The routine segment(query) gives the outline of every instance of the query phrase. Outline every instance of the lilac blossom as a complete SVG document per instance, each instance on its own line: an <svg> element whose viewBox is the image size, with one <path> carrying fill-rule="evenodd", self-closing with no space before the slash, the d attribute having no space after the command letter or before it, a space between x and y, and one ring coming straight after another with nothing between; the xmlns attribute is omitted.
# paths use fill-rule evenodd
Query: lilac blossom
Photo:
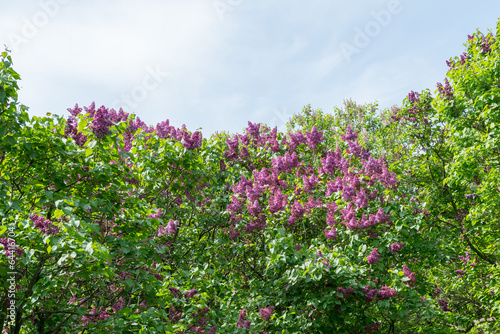
<svg viewBox="0 0 500 334"><path fill-rule="evenodd" d="M451 86L447 78L445 78L445 84L443 88L443 85L441 83L437 83L437 86L439 94L448 100L452 100L453 98L453 94Z"/></svg>
<svg viewBox="0 0 500 334"><path fill-rule="evenodd" d="M409 278L409 279L406 283L411 286L413 286L415 281L416 281L416 274L411 272L411 270L405 265L403 265L403 272L405 276Z"/></svg>
<svg viewBox="0 0 500 334"><path fill-rule="evenodd" d="M359 208L364 208L368 206L368 200L365 188L361 188L361 191L359 191L356 193L356 197L354 199L354 204Z"/></svg>
<svg viewBox="0 0 500 334"><path fill-rule="evenodd" d="M270 307L260 309L259 312L262 319L266 321L269 321L273 313L275 307L273 306L268 306Z"/></svg>
<svg viewBox="0 0 500 334"><path fill-rule="evenodd" d="M337 231L335 227L332 227L330 230L326 229L323 231L325 232L325 236L328 240L332 240L336 238L337 236Z"/></svg>
<svg viewBox="0 0 500 334"><path fill-rule="evenodd" d="M121 296L118 300L118 302L113 305L112 308L115 313L116 313L123 308L124 301L122 297Z"/></svg>
<svg viewBox="0 0 500 334"><path fill-rule="evenodd" d="M67 111L70 112L71 115L76 117L82 110L82 108L79 108L78 104L75 104L74 108L68 108Z"/></svg>
<svg viewBox="0 0 500 334"><path fill-rule="evenodd" d="M237 327L239 328L243 328L250 329L251 323L251 321L246 321L246 309L243 309L239 314L239 318L237 323Z"/></svg>
<svg viewBox="0 0 500 334"><path fill-rule="evenodd" d="M356 157L361 157L361 153L363 148L359 145L358 141L347 141L348 147L347 153L352 154Z"/></svg>
<svg viewBox="0 0 500 334"><path fill-rule="evenodd" d="M495 38L490 34L488 34L485 38L484 34L482 37L481 35L481 49L483 54L489 53L491 50L491 45L495 43Z"/></svg>
<svg viewBox="0 0 500 334"><path fill-rule="evenodd" d="M381 322L376 322L371 325L369 325L365 326L365 329L368 333L377 332L379 331L380 323Z"/></svg>
<svg viewBox="0 0 500 334"><path fill-rule="evenodd" d="M388 299L393 297L397 295L397 294L396 290L393 289L386 286L383 286L377 293L377 299L381 300L384 299Z"/></svg>
<svg viewBox="0 0 500 334"><path fill-rule="evenodd" d="M374 248L371 253L371 254L367 256L367 262L370 264L375 264L379 262L379 258L380 256L377 248Z"/></svg>
<svg viewBox="0 0 500 334"><path fill-rule="evenodd" d="M196 131L190 135L187 131L183 131L183 145L186 149L191 150L193 150L200 147L202 143L202 136L201 132L197 131Z"/></svg>
<svg viewBox="0 0 500 334"><path fill-rule="evenodd" d="M321 162L323 169L324 172L330 175L334 175L336 166L335 155L330 152L328 152L326 156L326 158L322 158L321 161Z"/></svg>
<svg viewBox="0 0 500 334"><path fill-rule="evenodd" d="M259 205L258 199L253 202L253 204L250 202L247 203L247 208L249 213L253 216L257 217L262 212L262 208Z"/></svg>
<svg viewBox="0 0 500 334"><path fill-rule="evenodd" d="M34 227L39 229L45 234L50 234L54 235L58 233L60 229L56 226L54 226L52 222L44 217L34 214L29 216L29 217L34 223Z"/></svg>
<svg viewBox="0 0 500 334"><path fill-rule="evenodd" d="M280 211L284 209L287 204L287 198L286 196L282 194L281 190L277 189L273 194L272 193L269 199L269 209L271 213L275 213Z"/></svg>
<svg viewBox="0 0 500 334"><path fill-rule="evenodd" d="M311 193L311 192L316 186L320 181L316 174L314 174L309 178L305 175L303 175L304 191L308 192L306 193Z"/></svg>
<svg viewBox="0 0 500 334"><path fill-rule="evenodd" d="M343 185L341 180L338 176L335 183L332 179L328 184L327 182L327 189L325 193L326 198L327 197L330 196L334 193L339 191L343 189Z"/></svg>
<svg viewBox="0 0 500 334"><path fill-rule="evenodd" d="M356 140L358 137L358 132L352 132L352 130L350 126L348 126L345 134L346 135L342 134L339 136L341 137L343 141L349 141Z"/></svg>
<svg viewBox="0 0 500 334"><path fill-rule="evenodd" d="M178 222L179 221L170 219L165 229L165 232L169 235L171 236L175 234L178 226Z"/></svg>
<svg viewBox="0 0 500 334"><path fill-rule="evenodd" d="M419 102L420 100L420 94L417 92L412 91L408 94L408 98L411 103Z"/></svg>
<svg viewBox="0 0 500 334"><path fill-rule="evenodd" d="M113 124L110 118L111 114L108 109L102 106L97 110L95 111L94 115L94 119L93 119L91 128L93 133L95 134L96 138L101 139L111 132L109 129Z"/></svg>
<svg viewBox="0 0 500 334"><path fill-rule="evenodd" d="M184 295L187 301L195 295L197 294L197 290L196 289L192 289L188 291L184 293Z"/></svg>
<svg viewBox="0 0 500 334"><path fill-rule="evenodd" d="M390 250L392 254L394 254L400 251L402 248L404 244L405 243L394 243L390 245Z"/></svg>
<svg viewBox="0 0 500 334"><path fill-rule="evenodd" d="M313 126L312 130L311 131L306 133L306 141L310 150L314 150L315 149L317 145L323 141L323 131L318 131L316 126Z"/></svg>
<svg viewBox="0 0 500 334"><path fill-rule="evenodd" d="M442 311L447 312L451 312L451 311L448 307L448 302L446 301L442 298L438 300L438 303L441 307Z"/></svg>

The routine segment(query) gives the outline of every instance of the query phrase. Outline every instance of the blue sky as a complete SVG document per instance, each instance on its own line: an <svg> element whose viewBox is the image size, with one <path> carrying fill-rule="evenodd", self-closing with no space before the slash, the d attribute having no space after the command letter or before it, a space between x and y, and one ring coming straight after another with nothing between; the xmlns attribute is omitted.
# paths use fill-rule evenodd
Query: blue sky
<svg viewBox="0 0 500 334"><path fill-rule="evenodd" d="M29 107L30 115L44 115L48 112L68 116L66 109L77 103L84 107L95 101L97 106L122 107L127 112L136 114L146 123L154 125L167 119L176 127L185 124L190 131L200 128L206 137L216 131L242 132L248 121L265 123L283 129L288 118L307 104L330 113L347 98L362 103L378 102L381 109L400 103L410 90L435 89L437 81L443 81L447 68L444 61L461 53L468 35L479 29L484 32L495 29L500 12L500 1L479 1L376 0L368 1L298 0L120 0L101 1L53 0L28 1L17 0L3 4L0 14L0 42L11 48L15 69L22 75L20 101Z"/></svg>

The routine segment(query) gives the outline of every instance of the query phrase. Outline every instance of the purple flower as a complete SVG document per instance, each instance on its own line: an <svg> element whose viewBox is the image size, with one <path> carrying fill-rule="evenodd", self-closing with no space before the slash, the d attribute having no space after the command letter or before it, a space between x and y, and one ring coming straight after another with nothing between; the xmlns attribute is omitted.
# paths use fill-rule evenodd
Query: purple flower
<svg viewBox="0 0 500 334"><path fill-rule="evenodd" d="M248 211L251 215L255 217L259 216L262 211L261 207L259 205L258 200L255 200L252 205L251 202L247 203L247 207Z"/></svg>
<svg viewBox="0 0 500 334"><path fill-rule="evenodd" d="M294 134L289 134L290 138L290 144L289 146L290 150L295 150L296 147L302 143L305 143L306 139L301 131L298 131Z"/></svg>
<svg viewBox="0 0 500 334"><path fill-rule="evenodd" d="M400 251L402 248L404 244L405 243L394 243L390 245L390 249L392 254L394 254Z"/></svg>
<svg viewBox="0 0 500 334"><path fill-rule="evenodd" d="M369 325L365 326L365 330L369 333L375 332L379 331L380 322L376 322L371 325Z"/></svg>
<svg viewBox="0 0 500 334"><path fill-rule="evenodd" d="M358 142L359 141L347 141L349 148L347 151L349 154L353 154L354 156L359 158L361 155L361 154L363 147L360 146Z"/></svg>
<svg viewBox="0 0 500 334"><path fill-rule="evenodd" d="M188 300L193 297L193 296L197 294L197 290L196 289L192 289L190 290L186 292L185 291L185 296L186 300L190 301Z"/></svg>
<svg viewBox="0 0 500 334"><path fill-rule="evenodd" d="M354 204L359 208L364 208L368 206L368 200L365 188L361 188L361 191L358 191L356 195L357 195L354 199Z"/></svg>
<svg viewBox="0 0 500 334"><path fill-rule="evenodd" d="M181 298L182 295L178 289L173 287L170 287L168 288L171 293L172 293L175 298Z"/></svg>
<svg viewBox="0 0 500 334"><path fill-rule="evenodd" d="M384 299L392 298L392 297L396 296L397 292L393 289L386 286L384 286L377 292L377 296L379 300Z"/></svg>
<svg viewBox="0 0 500 334"><path fill-rule="evenodd" d="M328 152L326 158L321 159L321 163L323 168L323 171L330 175L334 175L335 173L336 164L334 154L333 154L330 152Z"/></svg>
<svg viewBox="0 0 500 334"><path fill-rule="evenodd" d="M337 211L337 206L335 202L329 202L327 203L328 211L326 221L328 226L333 226L336 224L335 215L336 209Z"/></svg>
<svg viewBox="0 0 500 334"><path fill-rule="evenodd" d="M460 55L461 66L462 65L464 65L467 58L469 58L468 54L464 52Z"/></svg>
<svg viewBox="0 0 500 334"><path fill-rule="evenodd" d="M337 232L335 227L332 227L330 230L326 229L324 230L325 234L325 237L330 240L332 240L336 238L337 236Z"/></svg>
<svg viewBox="0 0 500 334"><path fill-rule="evenodd" d="M441 83L437 83L437 86L439 94L448 100L452 100L453 98L453 94L451 86L447 78L445 78L445 84L444 88L443 85Z"/></svg>
<svg viewBox="0 0 500 334"><path fill-rule="evenodd" d="M156 213L150 214L149 217L153 219L157 219L161 217L161 213L162 209L160 208L159 207L156 211Z"/></svg>
<svg viewBox="0 0 500 334"><path fill-rule="evenodd" d="M341 137L343 141L353 140L357 139L358 135L358 132L354 132L353 134L351 127L349 126L348 125L345 135L341 134L340 137Z"/></svg>
<svg viewBox="0 0 500 334"><path fill-rule="evenodd" d="M171 219L168 223L165 229L166 233L171 236L175 234L178 225L178 221L176 219L175 221Z"/></svg>
<svg viewBox="0 0 500 334"><path fill-rule="evenodd" d="M252 124L249 120L248 125L248 126L246 129L246 133L252 136L253 137L257 140L259 139L260 133L260 128L261 124L260 123L256 123Z"/></svg>
<svg viewBox="0 0 500 334"><path fill-rule="evenodd" d="M370 290L368 289L366 293L365 302L369 303L373 301L373 298L377 295L378 291L377 289ZM369 289L369 286L366 286L364 290L368 287Z"/></svg>
<svg viewBox="0 0 500 334"><path fill-rule="evenodd" d="M306 133L306 139L308 146L310 150L314 150L318 144L322 142L323 140L323 131L318 131L316 126L313 126L312 130L311 131Z"/></svg>
<svg viewBox="0 0 500 334"><path fill-rule="evenodd" d="M445 312L449 312L451 311L448 307L448 302L446 301L442 298L438 300L438 304L440 305L442 310Z"/></svg>
<svg viewBox="0 0 500 334"><path fill-rule="evenodd" d="M79 108L77 103L76 105L75 103L75 107L71 109L72 108L68 108L67 111L69 111L72 116L77 116L82 110L82 108Z"/></svg>
<svg viewBox="0 0 500 334"><path fill-rule="evenodd" d="M271 213L275 213L280 211L284 209L287 203L287 196L283 195L280 189L278 189L270 196L269 201L269 209Z"/></svg>
<svg viewBox="0 0 500 334"><path fill-rule="evenodd" d="M409 278L409 279L406 283L411 286L413 286L413 285L416 280L416 274L411 272L411 270L405 265L403 265L403 272L405 276Z"/></svg>
<svg viewBox="0 0 500 334"><path fill-rule="evenodd" d="M266 321L269 321L273 313L275 307L273 306L269 306L269 307L261 309L259 311L261 318Z"/></svg>
<svg viewBox="0 0 500 334"><path fill-rule="evenodd" d="M420 94L417 92L411 91L408 95L408 97L409 101L413 103L421 101L420 100Z"/></svg>
<svg viewBox="0 0 500 334"><path fill-rule="evenodd" d="M44 217L34 214L29 216L29 217L34 223L35 228L37 228L45 234L50 234L54 235L58 233L60 229L56 226L54 226L52 222Z"/></svg>
<svg viewBox="0 0 500 334"><path fill-rule="evenodd" d="M115 303L112 307L112 308L115 313L122 309L123 307L124 302L122 297L120 297L117 303Z"/></svg>
<svg viewBox="0 0 500 334"><path fill-rule="evenodd" d="M104 137L110 132L109 128L113 125L112 121L110 119L111 115L108 109L102 106L97 110L95 111L94 118L91 128L93 132L99 140Z"/></svg>
<svg viewBox="0 0 500 334"><path fill-rule="evenodd" d="M367 262L370 264L375 264L379 262L379 258L380 256L377 248L374 248L371 253L371 254L367 256Z"/></svg>
<svg viewBox="0 0 500 334"><path fill-rule="evenodd" d="M243 328L250 329L251 323L251 321L246 321L246 309L243 309L239 314L239 318L237 323L237 327L239 328Z"/></svg>
<svg viewBox="0 0 500 334"><path fill-rule="evenodd" d="M182 135L183 135L183 145L186 149L191 150L193 150L200 147L202 143L202 136L201 132L196 131L190 136L188 132L184 131Z"/></svg>
<svg viewBox="0 0 500 334"><path fill-rule="evenodd" d="M316 174L314 174L309 178L305 175L303 175L304 190L309 193L314 189L317 183L319 183L319 179Z"/></svg>
<svg viewBox="0 0 500 334"><path fill-rule="evenodd" d="M482 53L486 54L487 53L491 51L491 50L490 46L495 42L495 38L490 35L492 34L488 34L488 35L486 38L483 34L482 39L482 43L481 45Z"/></svg>

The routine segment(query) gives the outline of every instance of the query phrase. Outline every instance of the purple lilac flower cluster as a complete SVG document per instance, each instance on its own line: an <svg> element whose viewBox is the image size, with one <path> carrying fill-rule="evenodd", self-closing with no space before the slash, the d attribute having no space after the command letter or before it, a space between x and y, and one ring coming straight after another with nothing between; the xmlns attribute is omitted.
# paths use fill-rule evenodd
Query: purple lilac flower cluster
<svg viewBox="0 0 500 334"><path fill-rule="evenodd" d="M166 227L160 225L158 228L158 236L160 237L166 234L173 236L176 232L179 221L170 219Z"/></svg>
<svg viewBox="0 0 500 334"><path fill-rule="evenodd" d="M66 109L70 112L71 116L66 120L65 137L67 138L71 136L77 145L81 147L85 144L87 140L87 136L83 135L83 133L82 132L78 132L77 125L77 120L76 116L82 111L82 108L79 108L77 103L73 109L70 108Z"/></svg>
<svg viewBox="0 0 500 334"><path fill-rule="evenodd" d="M408 100L412 103L416 103L420 102L420 94L418 92L410 91L410 93L408 95Z"/></svg>
<svg viewBox="0 0 500 334"><path fill-rule="evenodd" d="M247 321L246 319L247 313L246 314L247 310L245 309L243 309L239 314L239 318L237 323L237 327L239 328L243 328L250 329L251 323L251 321Z"/></svg>
<svg viewBox="0 0 500 334"><path fill-rule="evenodd" d="M453 94L451 86L447 78L445 78L445 84L443 88L443 85L441 83L437 83L437 86L439 94L448 100L453 100Z"/></svg>
<svg viewBox="0 0 500 334"><path fill-rule="evenodd" d="M266 321L269 321L272 315L275 308L274 306L268 306L270 307L260 309L259 312L262 319Z"/></svg>
<svg viewBox="0 0 500 334"><path fill-rule="evenodd" d="M486 36L483 35L481 39L481 50L483 54L489 53L491 50L491 44L492 46L495 42L495 38L491 33Z"/></svg>
<svg viewBox="0 0 500 334"><path fill-rule="evenodd" d="M371 253L371 254L367 256L367 262L370 264L375 264L379 262L379 258L380 256L377 248L374 248Z"/></svg>
<svg viewBox="0 0 500 334"><path fill-rule="evenodd" d="M392 254L394 254L400 251L404 245L404 243L394 243L390 245L390 250Z"/></svg>
<svg viewBox="0 0 500 334"><path fill-rule="evenodd" d="M416 280L416 274L411 272L411 270L405 265L403 265L403 272L405 276L409 278L409 280L405 282L410 286L414 286L414 284Z"/></svg>
<svg viewBox="0 0 500 334"><path fill-rule="evenodd" d="M0 238L0 244L4 246L3 247L5 251L5 255L8 257L10 256L9 247L9 238L5 238ZM23 253L23 249L19 246L16 243L15 245L15 252L18 258L22 257ZM10 247L12 247L12 243L11 244L10 242ZM13 238L11 241L12 242Z"/></svg>
<svg viewBox="0 0 500 334"><path fill-rule="evenodd" d="M33 214L28 217L34 222L35 229L36 228L37 228L41 230L44 234L50 234L54 235L58 233L60 229L56 226L54 226L52 222L44 217L36 214Z"/></svg>
<svg viewBox="0 0 500 334"><path fill-rule="evenodd" d="M442 311L447 312L451 312L451 309L448 308L448 302L444 300L446 299L444 299L442 298L438 300L438 304L439 304L442 310Z"/></svg>
<svg viewBox="0 0 500 334"><path fill-rule="evenodd" d="M109 128L114 124L111 120L112 113L108 109L102 106L96 110L93 116L94 117L92 122L91 129L92 131L98 139L101 139L107 135L110 131Z"/></svg>
<svg viewBox="0 0 500 334"><path fill-rule="evenodd" d="M365 329L368 333L377 332L379 331L380 322L376 322L370 325L365 326Z"/></svg>
<svg viewBox="0 0 500 334"><path fill-rule="evenodd" d="M341 287L338 287L337 289L337 293L342 293L342 298L344 298L344 299L354 295L354 293L355 291L353 287L348 287L345 289ZM337 299L340 299L338 296Z"/></svg>

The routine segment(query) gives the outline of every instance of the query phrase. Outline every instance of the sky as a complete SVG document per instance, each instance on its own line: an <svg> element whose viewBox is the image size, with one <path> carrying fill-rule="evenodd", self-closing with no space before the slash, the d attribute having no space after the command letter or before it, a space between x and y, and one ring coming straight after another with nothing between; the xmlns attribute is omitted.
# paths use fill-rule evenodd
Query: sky
<svg viewBox="0 0 500 334"><path fill-rule="evenodd" d="M500 1L361 0L355 1L320 0L111 0L107 1L47 0L33 1L2 1L0 16L0 42L11 50L14 69L21 75L19 101L29 107L29 115L43 116L49 113L69 116L67 109L78 103L80 107L95 104L135 114L150 126L168 119L173 126L186 125L189 131L200 129L206 138L215 132L241 133L250 120L283 130L288 119L307 105L331 113L347 99L360 103L378 103L380 110L400 104L410 91L436 90L436 83L444 80L447 70L446 59L462 54L467 37L478 29L483 32L494 31L500 14Z"/></svg>

